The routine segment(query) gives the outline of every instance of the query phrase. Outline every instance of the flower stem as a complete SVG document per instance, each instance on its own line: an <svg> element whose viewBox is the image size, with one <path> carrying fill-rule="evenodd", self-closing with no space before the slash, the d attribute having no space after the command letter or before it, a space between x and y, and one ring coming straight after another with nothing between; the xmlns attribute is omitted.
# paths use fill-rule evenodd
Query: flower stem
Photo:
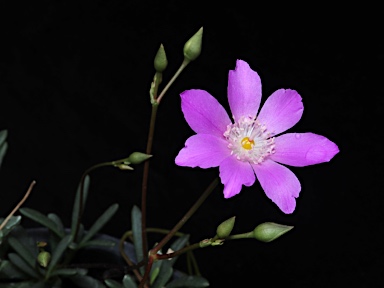
<svg viewBox="0 0 384 288"><path fill-rule="evenodd" d="M159 77L155 77L155 81L153 89L153 95L150 96L155 100L152 105L151 117L146 150L146 154L151 154L152 149L156 118L158 106L162 98L168 90L173 83L184 69L190 62L188 59L184 59L181 65L174 75L164 88L159 96L157 97L158 86L161 82L162 78L160 72L158 76ZM146 206L148 185L149 165L149 160L144 163L143 179L142 186L142 193L141 208L142 220L141 224L142 230L142 244L143 250L144 260L147 261L147 246L146 223Z"/></svg>
<svg viewBox="0 0 384 288"><path fill-rule="evenodd" d="M156 259L161 260L172 258L180 255L187 252L195 249L200 248L210 247L212 245L202 246L201 244L201 240L200 242L194 243L172 253L160 255L157 255ZM249 238L254 238L254 236L253 231L241 234L231 235L226 238L225 237L225 241L230 240L242 239ZM210 239L210 242L214 242L219 239L216 235L214 238Z"/></svg>
<svg viewBox="0 0 384 288"><path fill-rule="evenodd" d="M190 62L191 61L185 58L184 59L181 65L174 75L162 91L161 93L156 99L157 104L159 104L161 100L170 87L180 74L184 69Z"/></svg>
<svg viewBox="0 0 384 288"><path fill-rule="evenodd" d="M200 248L201 248L200 242L193 244L185 247L172 253L167 254L157 255L157 259L160 260L162 260L176 257L182 254L195 249Z"/></svg>
<svg viewBox="0 0 384 288"><path fill-rule="evenodd" d="M85 202L83 205L84 199L84 184L86 176L91 172L96 169L101 167L110 166L114 166L115 161L111 161L113 162L105 162L94 165L86 170L83 174L80 181L80 192L79 207L77 221L75 230L73 234L73 239L76 243L77 237L80 226L85 204Z"/></svg>
<svg viewBox="0 0 384 288"><path fill-rule="evenodd" d="M174 227L153 249L150 252L151 255L156 255L159 250L164 246L187 221L196 211L211 193L217 185L218 183L218 178L215 178L211 183L206 189L200 197L184 216Z"/></svg>
<svg viewBox="0 0 384 288"><path fill-rule="evenodd" d="M146 283L150 273L151 269L152 266L154 262L153 258L149 258L148 263L146 267L146 269L142 279L140 283L139 288L141 288L145 287Z"/></svg>
<svg viewBox="0 0 384 288"><path fill-rule="evenodd" d="M143 174L142 189L141 213L142 242L143 252L145 263L147 260L147 246L146 223L146 211L147 193L148 187L149 165L149 161L146 161L144 164ZM151 154L152 147L155 128L156 117L157 113L158 105L152 105L152 109L148 137L146 150L146 154Z"/></svg>
<svg viewBox="0 0 384 288"><path fill-rule="evenodd" d="M254 238L254 236L253 231L244 233L241 234L231 235L224 239L227 240L232 240L241 239L250 238Z"/></svg>
<svg viewBox="0 0 384 288"><path fill-rule="evenodd" d="M30 194L33 188L36 183L36 181L32 181L32 182L29 187L23 198L20 201L11 212L5 219L1 224L0 227L0 231L2 230L9 221L11 218L17 211L24 202L26 201Z"/></svg>
<svg viewBox="0 0 384 288"><path fill-rule="evenodd" d="M157 253L162 247L168 243L168 242L189 219L193 215L206 199L213 191L216 186L217 186L218 182L218 178L215 178L199 198L194 204L182 218L166 236L152 249L150 249L148 262L145 273L141 282L140 287L146 283L153 261L159 257Z"/></svg>
<svg viewBox="0 0 384 288"><path fill-rule="evenodd" d="M138 281L142 281L142 277L138 269L132 267L136 266L135 265L128 256L125 252L124 247L125 240L132 235L132 231L127 231L122 237L119 242L119 249L122 256L129 266L131 268L133 268L133 272L138 280Z"/></svg>

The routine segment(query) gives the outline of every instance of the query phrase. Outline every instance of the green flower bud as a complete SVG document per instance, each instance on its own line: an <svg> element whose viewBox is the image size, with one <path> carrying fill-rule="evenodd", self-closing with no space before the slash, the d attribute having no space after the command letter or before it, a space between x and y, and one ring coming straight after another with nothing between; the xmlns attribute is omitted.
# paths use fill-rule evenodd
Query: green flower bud
<svg viewBox="0 0 384 288"><path fill-rule="evenodd" d="M126 160L125 162L129 162L129 164L139 164L143 162L153 156L144 153L138 152L133 152Z"/></svg>
<svg viewBox="0 0 384 288"><path fill-rule="evenodd" d="M36 243L37 247L42 248L46 247L48 244L47 242L43 241L37 241Z"/></svg>
<svg viewBox="0 0 384 288"><path fill-rule="evenodd" d="M166 69L168 63L166 55L164 48L164 47L161 43L159 50L158 50L154 60L154 66L156 71L161 73L162 72Z"/></svg>
<svg viewBox="0 0 384 288"><path fill-rule="evenodd" d="M211 241L211 246L218 246L223 245L225 240L221 239L216 239L218 240Z"/></svg>
<svg viewBox="0 0 384 288"><path fill-rule="evenodd" d="M115 166L122 170L134 170L133 168L128 165L124 164L118 164Z"/></svg>
<svg viewBox="0 0 384 288"><path fill-rule="evenodd" d="M37 259L38 263L43 267L47 267L49 263L51 258L51 254L49 252L45 251L42 251L38 254Z"/></svg>
<svg viewBox="0 0 384 288"><path fill-rule="evenodd" d="M270 242L276 239L291 230L295 226L288 226L275 223L271 222L266 222L257 226L253 231L253 236L258 240L264 242Z"/></svg>
<svg viewBox="0 0 384 288"><path fill-rule="evenodd" d="M234 216L223 222L217 227L216 233L219 239L227 238L229 236L234 226L235 222L235 216Z"/></svg>
<svg viewBox="0 0 384 288"><path fill-rule="evenodd" d="M201 52L202 40L203 30L203 26L201 29L188 40L184 46L183 53L184 51L184 57L190 61L194 60L199 56Z"/></svg>

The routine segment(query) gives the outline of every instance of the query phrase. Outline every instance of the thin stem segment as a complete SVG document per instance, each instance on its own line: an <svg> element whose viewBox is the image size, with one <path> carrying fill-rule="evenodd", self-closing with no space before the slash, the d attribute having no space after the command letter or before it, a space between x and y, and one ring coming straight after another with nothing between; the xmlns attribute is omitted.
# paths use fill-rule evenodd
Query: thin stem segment
<svg viewBox="0 0 384 288"><path fill-rule="evenodd" d="M218 178L215 178L212 182L206 189L200 197L184 216L174 227L153 249L150 252L151 255L156 255L159 250L165 245L168 243L168 242L175 234L189 219L196 211L206 199L212 192L219 182Z"/></svg>
<svg viewBox="0 0 384 288"><path fill-rule="evenodd" d="M141 215L142 241L143 252L145 263L148 257L147 254L148 249L147 245L146 224L146 211L147 193L148 187L149 165L149 160L144 163L143 179L142 186L142 192L141 211ZM150 125L146 150L146 154L151 154L153 139L155 128L156 117L157 113L158 105L152 105L152 109L151 116Z"/></svg>
<svg viewBox="0 0 384 288"><path fill-rule="evenodd" d="M189 219L197 210L207 198L213 191L219 182L218 178L215 178L199 198L194 204L182 218L166 236L152 249L150 250L149 255L148 263L142 280L140 284L140 287L146 283L151 268L154 260L158 258L159 255L157 253L160 249L164 247L168 242L178 231Z"/></svg>
<svg viewBox="0 0 384 288"><path fill-rule="evenodd" d="M23 198L20 201L11 212L5 219L1 224L0 227L0 231L2 230L9 221L11 218L17 211L25 201L26 201L30 194L33 188L36 183L36 181L32 181L32 182L29 187Z"/></svg>
<svg viewBox="0 0 384 288"><path fill-rule="evenodd" d="M190 60L189 60L185 58L184 59L181 65L174 75L162 91L161 93L156 99L157 104L159 104L161 100L170 87L174 82L187 65L190 63Z"/></svg>
<svg viewBox="0 0 384 288"><path fill-rule="evenodd" d="M86 176L91 172L96 169L102 167L109 166L113 166L115 165L115 161L111 161L113 162L105 162L97 164L87 169L83 174L80 181L80 194L79 205L77 221L73 239L75 240L73 241L77 241L77 237L80 227L82 217L84 210L84 184Z"/></svg>

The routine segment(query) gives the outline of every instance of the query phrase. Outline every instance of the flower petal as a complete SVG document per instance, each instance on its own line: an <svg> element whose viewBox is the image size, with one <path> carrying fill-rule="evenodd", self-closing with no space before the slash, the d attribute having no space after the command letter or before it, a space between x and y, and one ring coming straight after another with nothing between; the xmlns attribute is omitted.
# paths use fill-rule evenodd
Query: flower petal
<svg viewBox="0 0 384 288"><path fill-rule="evenodd" d="M184 116L189 125L196 133L209 134L215 135L219 137L223 137L223 133L227 130L227 125L231 124L231 121L227 113L221 104L212 96L207 92L203 90L188 90L181 93L181 105Z"/></svg>
<svg viewBox="0 0 384 288"><path fill-rule="evenodd" d="M288 133L275 138L275 153L269 157L273 160L285 164L293 166L301 167L330 161L339 151L337 145L325 137L323 136L312 133Z"/></svg>
<svg viewBox="0 0 384 288"><path fill-rule="evenodd" d="M175 159L175 163L180 166L197 167L204 168L217 167L226 157L230 156L230 151L227 146L229 144L223 139L212 135L206 134L196 134L187 139L185 146L179 153Z"/></svg>
<svg viewBox="0 0 384 288"><path fill-rule="evenodd" d="M220 165L220 176L222 184L224 184L224 189L223 193L225 198L229 198L234 196L240 192L243 185L247 186L251 186L255 181L255 175L253 170L251 166L248 162L238 161L235 157L231 156L223 161Z"/></svg>
<svg viewBox="0 0 384 288"><path fill-rule="evenodd" d="M261 81L259 75L254 71L250 68L247 62L241 60L237 60L235 70L231 70L229 73L228 84L228 99L232 114L235 119L238 120L243 116L245 117L249 116L254 117L257 113L260 105L261 97Z"/></svg>
<svg viewBox="0 0 384 288"><path fill-rule="evenodd" d="M266 194L284 213L288 214L292 213L295 209L296 203L295 198L297 198L301 189L300 183L296 176L287 168L271 160L266 160L259 164L252 164L252 166L260 183Z"/></svg>
<svg viewBox="0 0 384 288"><path fill-rule="evenodd" d="M260 123L265 125L268 130L272 135L276 135L281 133L294 126L300 119L303 113L303 105L301 96L294 90L286 89L279 89L272 94L266 101L263 106L258 116Z"/></svg>

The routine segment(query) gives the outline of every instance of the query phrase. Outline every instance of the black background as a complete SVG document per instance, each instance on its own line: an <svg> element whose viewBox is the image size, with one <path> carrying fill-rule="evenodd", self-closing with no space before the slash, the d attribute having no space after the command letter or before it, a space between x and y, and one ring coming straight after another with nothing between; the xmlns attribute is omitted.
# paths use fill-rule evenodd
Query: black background
<svg viewBox="0 0 384 288"><path fill-rule="evenodd" d="M340 152L330 163L292 169L303 185L295 213L286 216L267 198L258 183L230 199L223 199L221 184L181 231L190 233L193 242L213 236L217 225L231 216L237 216L236 233L251 231L259 222L270 221L295 226L294 230L275 242L266 244L251 240L231 241L220 247L208 248L196 251L202 273L211 283L211 287L238 287L245 281L250 288L267 282L269 287L338 287L356 284L360 287L383 287L384 281L381 270L384 253L382 244L383 216L381 179L383 175L380 165L382 161L380 134L383 130L379 121L383 106L382 70L384 57L380 31L374 9L348 7L340 11L318 6L296 9L292 7L254 8L238 2L230 6L221 5L209 7L200 1L180 3L176 1L79 1L75 4L47 1L8 4L0 3L1 22L0 87L0 129L7 129L9 147L0 172L0 212L4 217L21 198L32 180L38 181L34 191L24 206L35 208L45 213L56 212L68 226L74 194L83 170L97 163L126 157L132 152L145 150L150 111L149 88L154 73L153 58L160 44L164 43L169 63L163 77L166 84L181 63L183 45L200 27L204 26L202 55L186 69L169 91L159 107L151 165L148 206L148 226L171 228L218 173L218 168L207 169L176 167L174 159L186 140L193 133L181 114L179 93L194 88L207 90L229 110L226 93L228 71L235 68L236 59L244 59L260 75L263 85L263 100L278 88L296 89L303 98L304 114L300 122L289 131L312 132L326 136L339 146ZM100 213L113 203L120 203L120 210L103 232L119 237L130 228L130 210L133 204L140 205L142 166L136 166L134 172L125 172L110 168L100 169L91 175L91 189L84 219L85 225L91 225Z"/></svg>

